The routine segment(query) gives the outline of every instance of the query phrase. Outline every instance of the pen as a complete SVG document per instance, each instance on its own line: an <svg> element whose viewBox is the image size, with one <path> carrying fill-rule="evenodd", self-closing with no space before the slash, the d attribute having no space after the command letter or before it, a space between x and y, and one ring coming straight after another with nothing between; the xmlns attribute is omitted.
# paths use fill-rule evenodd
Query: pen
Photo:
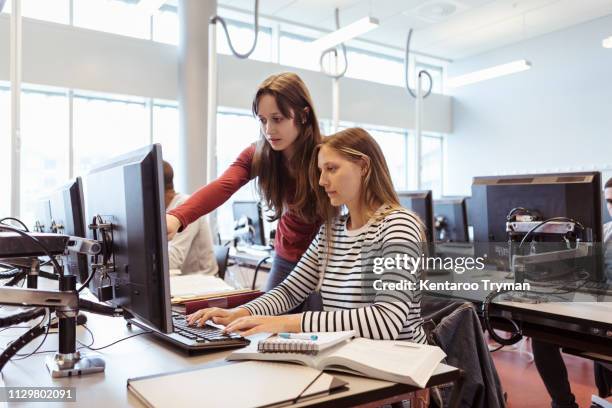
<svg viewBox="0 0 612 408"><path fill-rule="evenodd" d="M314 341L318 339L317 335L304 334L290 333L279 333L278 335L280 338L287 339L312 340Z"/></svg>

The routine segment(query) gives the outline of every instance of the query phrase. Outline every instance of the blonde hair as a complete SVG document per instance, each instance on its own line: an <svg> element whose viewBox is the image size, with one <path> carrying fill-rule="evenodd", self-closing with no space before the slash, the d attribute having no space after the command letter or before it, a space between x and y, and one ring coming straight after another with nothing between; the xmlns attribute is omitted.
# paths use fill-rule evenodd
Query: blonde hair
<svg viewBox="0 0 612 408"><path fill-rule="evenodd" d="M325 203L329 203L329 199L323 187L319 185L320 173L317 163L318 153L322 147L331 148L348 160L361 164L364 171L360 193L360 200L367 212L368 219L374 216L379 220L401 207L398 196L394 188L389 170L383 153L377 142L368 132L361 128L348 128L323 139L321 143L316 146L309 169L309 176L311 187L314 191L317 205L324 222L326 233L326 265L329 254L331 235L331 230L334 219L340 212L337 208L326 206ZM424 225L420 221L419 227L421 238L425 243ZM385 210L374 213L382 205L387 206Z"/></svg>

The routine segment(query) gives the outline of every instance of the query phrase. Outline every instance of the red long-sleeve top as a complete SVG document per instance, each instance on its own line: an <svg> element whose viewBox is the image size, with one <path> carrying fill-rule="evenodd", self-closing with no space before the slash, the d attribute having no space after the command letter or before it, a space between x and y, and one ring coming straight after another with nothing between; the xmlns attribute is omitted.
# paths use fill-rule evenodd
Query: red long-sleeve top
<svg viewBox="0 0 612 408"><path fill-rule="evenodd" d="M198 190L180 206L167 212L179 219L183 228L200 217L216 209L226 201L238 190L252 179L251 169L256 145L251 145L245 149L223 174L219 178ZM309 223L299 217L290 209L284 211L278 223L275 238L275 251L281 257L292 262L297 262L305 251L320 227L320 223ZM292 203L295 190L295 185L292 180L285 188L290 196L288 203Z"/></svg>

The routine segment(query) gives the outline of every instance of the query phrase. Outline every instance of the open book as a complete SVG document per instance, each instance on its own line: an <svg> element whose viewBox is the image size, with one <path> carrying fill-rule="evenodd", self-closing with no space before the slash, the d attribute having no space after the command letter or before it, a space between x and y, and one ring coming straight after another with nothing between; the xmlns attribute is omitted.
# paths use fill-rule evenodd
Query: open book
<svg viewBox="0 0 612 408"><path fill-rule="evenodd" d="M235 351L228 356L227 360L255 360L286 361L301 364L322 370L330 370L341 371L378 379L414 385L423 389L436 368L446 355L439 347L402 341L374 340L363 338L358 338L351 341L345 342L320 352L316 355L295 353L262 353L257 351L257 344L252 343L248 347Z"/></svg>

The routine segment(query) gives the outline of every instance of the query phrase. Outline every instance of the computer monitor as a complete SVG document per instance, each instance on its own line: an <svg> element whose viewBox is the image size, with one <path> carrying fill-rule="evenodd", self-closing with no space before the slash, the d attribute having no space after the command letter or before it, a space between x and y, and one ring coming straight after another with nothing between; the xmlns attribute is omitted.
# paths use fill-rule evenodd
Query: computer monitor
<svg viewBox="0 0 612 408"><path fill-rule="evenodd" d="M167 334L172 331L168 260L161 145L154 144L113 159L93 169L83 178L86 221L91 224L98 215L104 223L112 223L112 243L114 267L109 274L113 289L112 305L121 307L149 326ZM96 276L93 281L99 284L100 272L96 272ZM93 238L92 231L88 231L88 237Z"/></svg>
<svg viewBox="0 0 612 408"><path fill-rule="evenodd" d="M50 221L47 230L49 232L84 238L86 237L86 231L83 198L83 187L81 178L77 177L75 180L53 191L48 198L48 203L50 210ZM82 283L89 275L88 271L87 256L83 254L74 254L70 253L66 258L68 262L68 273L76 276Z"/></svg>
<svg viewBox="0 0 612 408"><path fill-rule="evenodd" d="M234 230L237 237L243 244L252 245L266 245L261 204L256 201L234 201L232 205L233 213L235 224Z"/></svg>
<svg viewBox="0 0 612 408"><path fill-rule="evenodd" d="M436 230L436 241L447 242L469 242L466 202L464 197L456 198L443 198L438 200L434 200L434 216L436 220L436 224L441 223L440 230Z"/></svg>
<svg viewBox="0 0 612 408"><path fill-rule="evenodd" d="M426 229L427 242L433 245L434 239L434 223L432 199L432 190L423 190L421 191L402 191L397 193L398 195L401 206L410 210L416 213L424 224Z"/></svg>
<svg viewBox="0 0 612 408"><path fill-rule="evenodd" d="M477 255L483 255L483 247L488 257L502 262L501 266L507 267L509 253L506 228L507 217L511 210L520 207L539 213L542 219L557 217L566 217L579 221L587 230L580 238L584 241L602 243L601 188L601 176L599 172L581 172L579 173L537 174L487 177L474 177L472 187L472 198L471 202L478 217L474 221L474 239L476 246ZM479 245L479 243L490 243L490 245ZM551 240L559 238L551 237Z"/></svg>

